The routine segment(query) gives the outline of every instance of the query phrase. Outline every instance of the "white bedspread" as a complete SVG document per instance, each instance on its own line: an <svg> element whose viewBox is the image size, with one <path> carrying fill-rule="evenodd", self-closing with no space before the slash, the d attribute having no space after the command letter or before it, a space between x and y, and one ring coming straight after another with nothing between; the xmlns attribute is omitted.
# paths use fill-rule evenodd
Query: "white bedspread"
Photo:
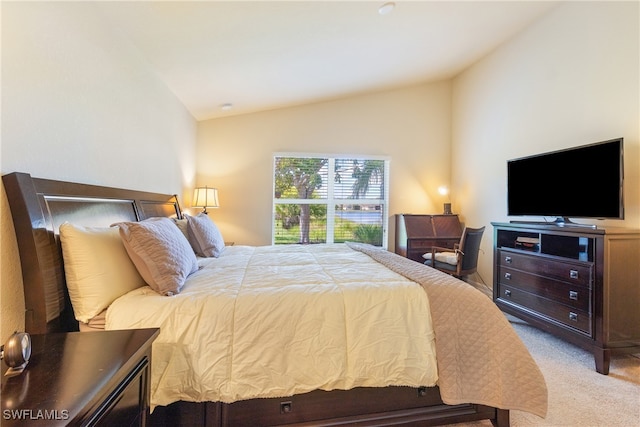
<svg viewBox="0 0 640 427"><path fill-rule="evenodd" d="M200 260L202 269L190 276L180 294L172 297L161 296L147 287L139 288L117 299L107 311L106 329L159 327L162 331L153 345L151 389L151 406L166 405L178 400L227 402L260 397L282 397L314 390L348 389L359 386L434 386L438 378L433 330L427 296L421 286L386 268L366 255L341 244L250 247L244 246L227 247L221 257Z"/></svg>

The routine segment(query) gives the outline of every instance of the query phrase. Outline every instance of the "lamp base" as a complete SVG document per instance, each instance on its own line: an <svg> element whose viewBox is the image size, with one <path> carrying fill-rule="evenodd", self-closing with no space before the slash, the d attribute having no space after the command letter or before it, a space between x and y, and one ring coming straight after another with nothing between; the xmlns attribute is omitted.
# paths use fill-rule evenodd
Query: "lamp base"
<svg viewBox="0 0 640 427"><path fill-rule="evenodd" d="M444 203L444 205L443 214L447 215L451 215L452 214L451 203Z"/></svg>

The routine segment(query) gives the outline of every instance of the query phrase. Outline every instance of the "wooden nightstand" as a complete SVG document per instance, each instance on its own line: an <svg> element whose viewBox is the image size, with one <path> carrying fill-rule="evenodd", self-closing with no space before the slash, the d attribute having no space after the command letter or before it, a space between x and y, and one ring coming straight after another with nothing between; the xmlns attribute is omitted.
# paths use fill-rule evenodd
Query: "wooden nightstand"
<svg viewBox="0 0 640 427"><path fill-rule="evenodd" d="M84 425L145 426L149 410L149 398L151 347L159 333L159 329L139 329L134 330L61 333L41 335L32 335L32 353L31 360L22 374L12 377L5 377L3 368L1 401L2 413L2 427L35 425L40 426Z"/></svg>

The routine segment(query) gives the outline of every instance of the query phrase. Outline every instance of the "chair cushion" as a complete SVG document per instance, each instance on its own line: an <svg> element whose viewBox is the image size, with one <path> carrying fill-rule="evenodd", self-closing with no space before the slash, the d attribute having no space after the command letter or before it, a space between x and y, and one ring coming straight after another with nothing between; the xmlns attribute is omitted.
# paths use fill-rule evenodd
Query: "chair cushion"
<svg viewBox="0 0 640 427"><path fill-rule="evenodd" d="M458 261L457 253L453 252L436 252L435 257L436 261L446 263L452 265L457 265ZM426 260L431 260L432 256L431 252L421 255Z"/></svg>

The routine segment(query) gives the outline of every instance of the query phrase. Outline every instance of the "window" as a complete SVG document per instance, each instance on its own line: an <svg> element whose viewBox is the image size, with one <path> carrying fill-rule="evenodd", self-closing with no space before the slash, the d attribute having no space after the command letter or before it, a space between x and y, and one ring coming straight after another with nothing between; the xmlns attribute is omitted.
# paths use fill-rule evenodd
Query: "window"
<svg viewBox="0 0 640 427"><path fill-rule="evenodd" d="M338 243L348 241L356 241L368 243L383 247L387 247L388 180L389 160L384 158L363 156L355 157L341 157L318 155L288 154L276 154L274 158L273 229L273 244L306 243Z"/></svg>

